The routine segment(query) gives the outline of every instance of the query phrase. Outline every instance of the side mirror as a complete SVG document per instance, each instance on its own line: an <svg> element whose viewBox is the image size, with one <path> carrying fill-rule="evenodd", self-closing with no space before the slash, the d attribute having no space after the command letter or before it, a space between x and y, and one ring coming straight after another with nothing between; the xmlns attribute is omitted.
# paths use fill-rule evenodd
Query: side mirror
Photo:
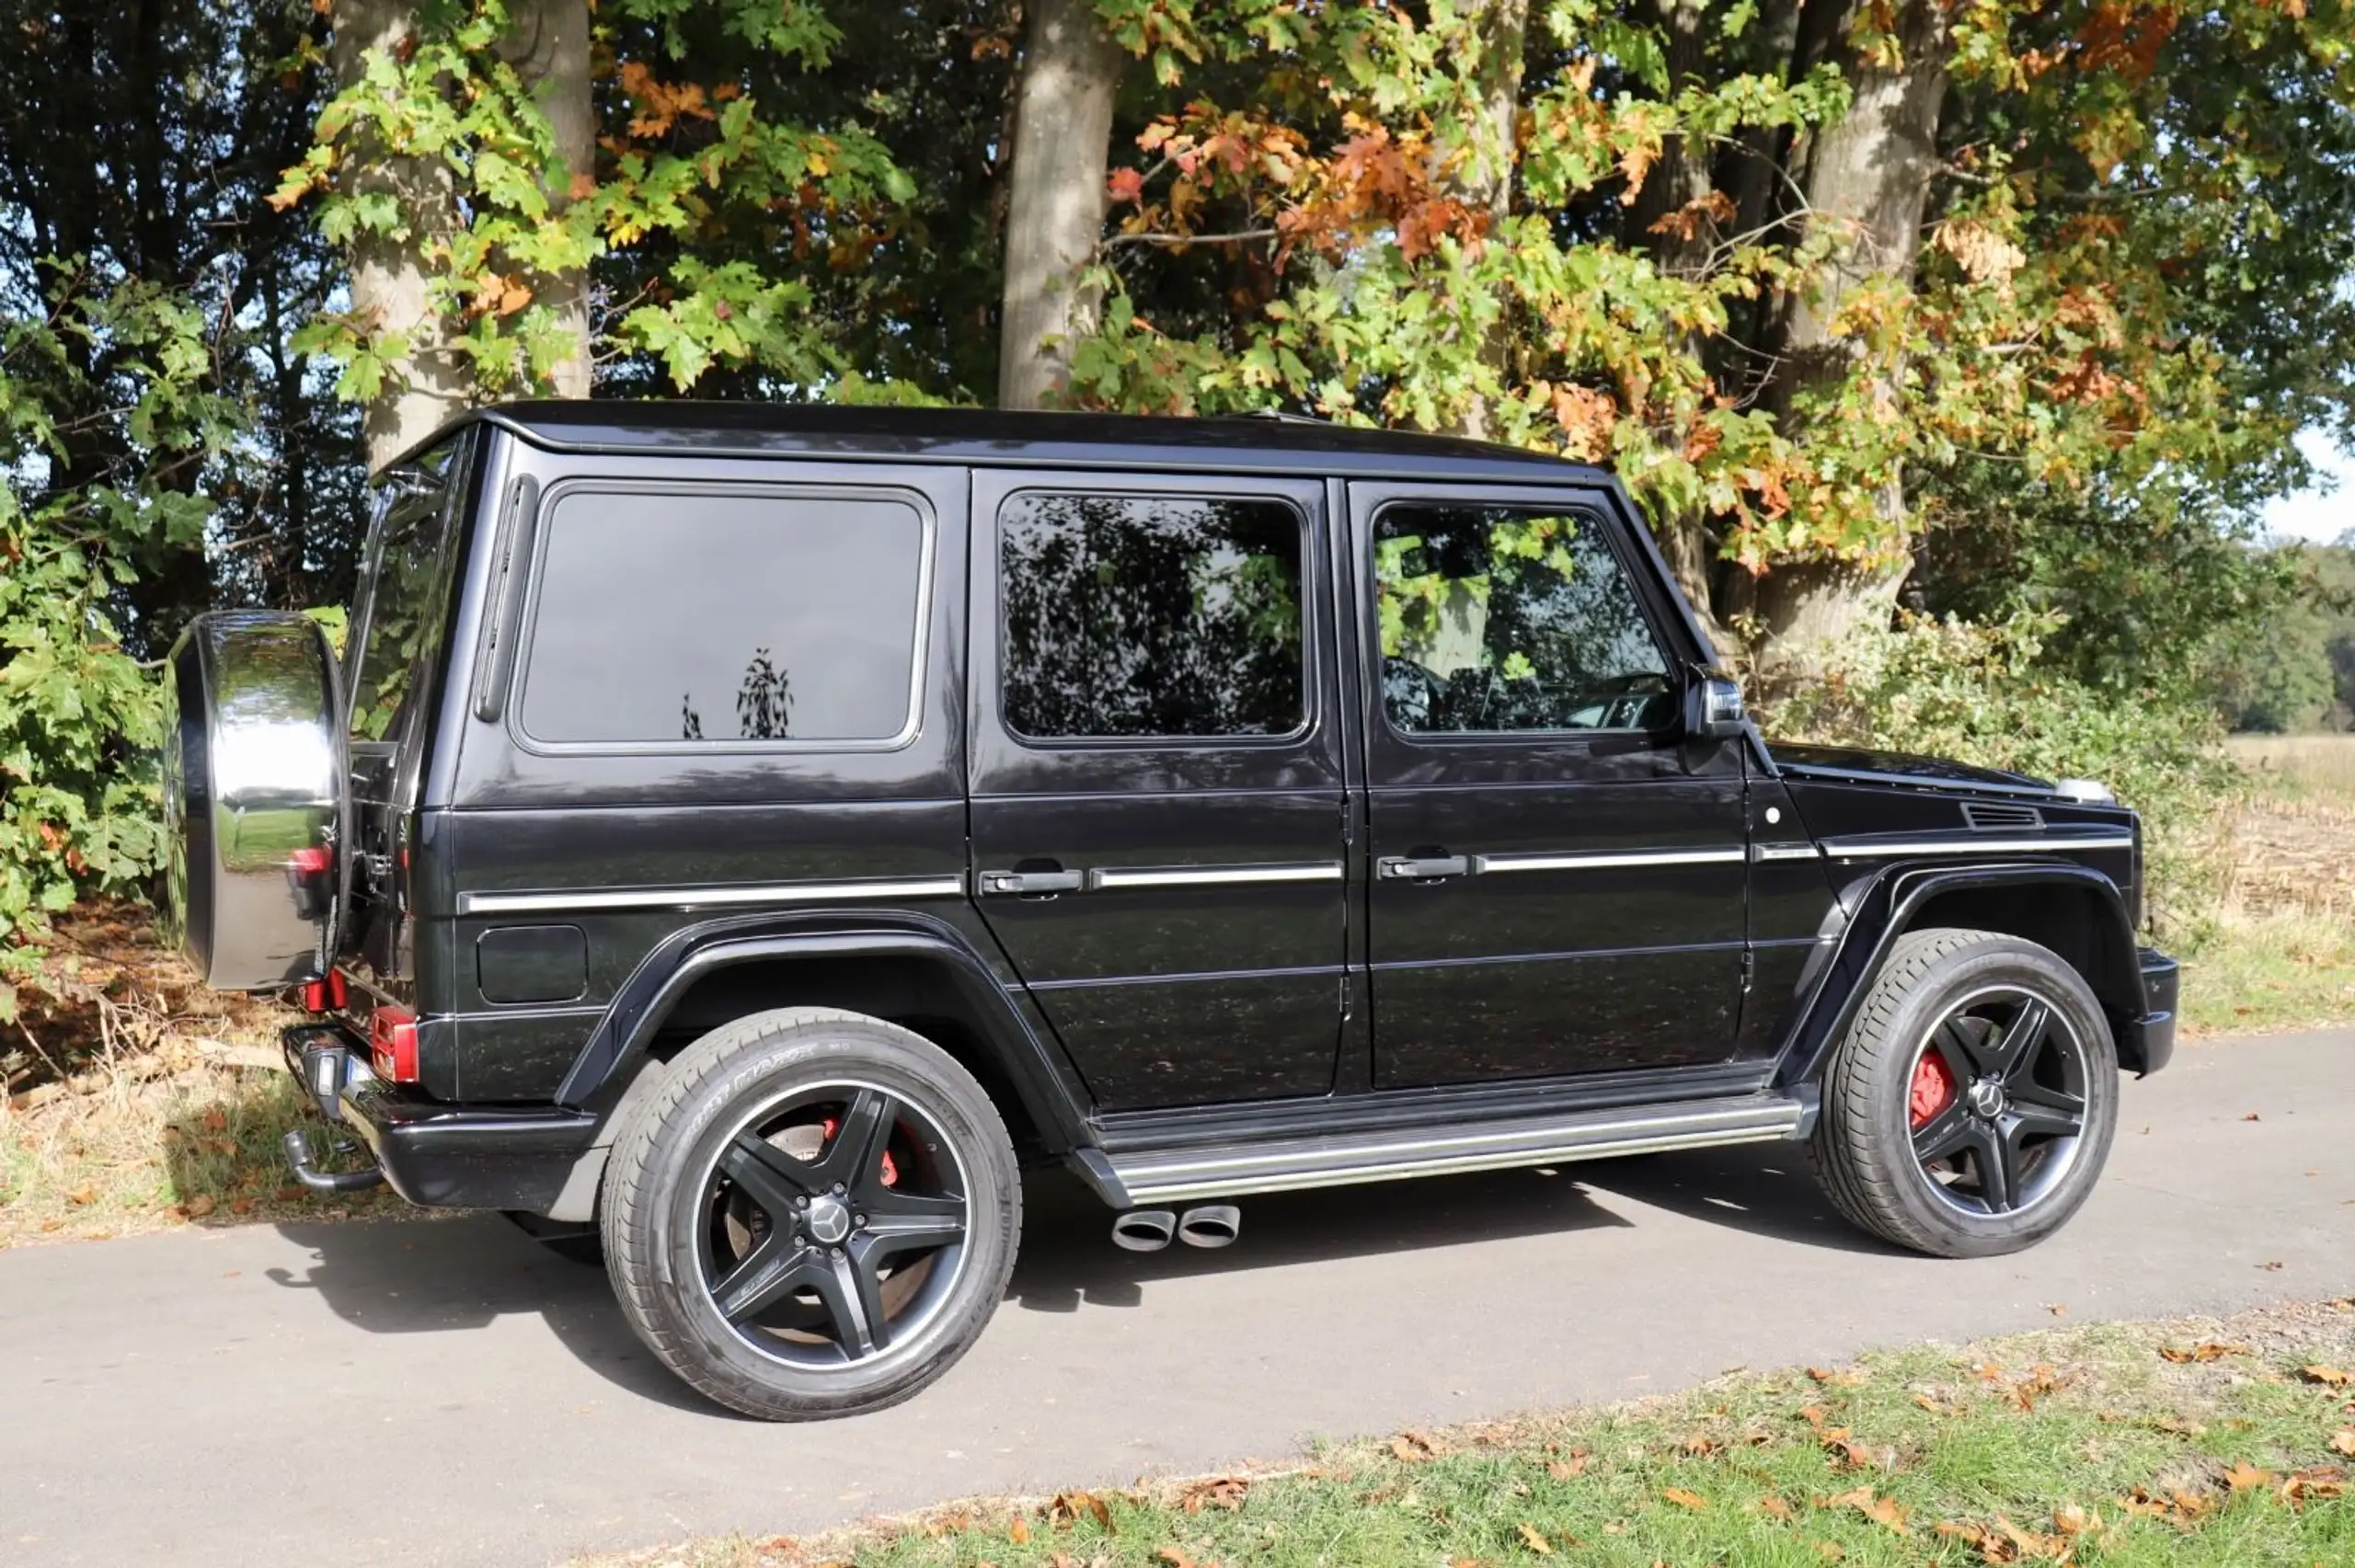
<svg viewBox="0 0 2355 1568"><path fill-rule="evenodd" d="M1685 721L1686 738L1696 740L1725 740L1738 738L1745 732L1747 718L1741 689L1736 681L1720 676L1703 675L1687 689Z"/></svg>

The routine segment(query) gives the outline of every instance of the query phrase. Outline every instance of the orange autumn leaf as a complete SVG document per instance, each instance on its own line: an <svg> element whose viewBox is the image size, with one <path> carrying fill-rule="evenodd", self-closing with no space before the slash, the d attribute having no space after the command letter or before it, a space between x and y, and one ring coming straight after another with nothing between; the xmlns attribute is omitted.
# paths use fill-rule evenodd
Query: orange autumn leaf
<svg viewBox="0 0 2355 1568"><path fill-rule="evenodd" d="M1555 1551L1547 1538L1527 1522L1521 1522L1517 1528L1523 1543L1534 1553L1551 1556Z"/></svg>
<svg viewBox="0 0 2355 1568"><path fill-rule="evenodd" d="M1693 1492L1682 1488L1671 1487L1663 1490L1661 1494L1664 1500L1682 1507L1696 1511L1705 1510L1708 1505L1706 1499Z"/></svg>

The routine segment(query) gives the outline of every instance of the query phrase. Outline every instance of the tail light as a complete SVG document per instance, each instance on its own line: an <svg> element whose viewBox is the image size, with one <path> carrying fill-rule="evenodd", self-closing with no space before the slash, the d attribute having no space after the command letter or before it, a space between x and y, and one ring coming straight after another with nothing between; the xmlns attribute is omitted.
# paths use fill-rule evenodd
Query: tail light
<svg viewBox="0 0 2355 1568"><path fill-rule="evenodd" d="M373 1068L377 1077L391 1082L413 1083L419 1081L418 1026L414 1014L403 1008L381 1005L373 1012L371 1025L371 1053Z"/></svg>

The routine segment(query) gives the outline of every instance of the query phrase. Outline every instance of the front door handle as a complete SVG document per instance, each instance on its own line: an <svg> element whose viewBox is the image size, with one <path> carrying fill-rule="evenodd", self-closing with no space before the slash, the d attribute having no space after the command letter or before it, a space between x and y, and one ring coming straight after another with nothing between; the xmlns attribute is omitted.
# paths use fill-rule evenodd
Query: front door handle
<svg viewBox="0 0 2355 1568"><path fill-rule="evenodd" d="M1454 855L1451 856L1399 856L1383 857L1377 863L1377 875L1384 879L1431 880L1465 876L1470 870L1468 857Z"/></svg>
<svg viewBox="0 0 2355 1568"><path fill-rule="evenodd" d="M1078 891L1085 886L1084 873L1076 871L983 871L980 877L980 888L985 894L1033 896Z"/></svg>

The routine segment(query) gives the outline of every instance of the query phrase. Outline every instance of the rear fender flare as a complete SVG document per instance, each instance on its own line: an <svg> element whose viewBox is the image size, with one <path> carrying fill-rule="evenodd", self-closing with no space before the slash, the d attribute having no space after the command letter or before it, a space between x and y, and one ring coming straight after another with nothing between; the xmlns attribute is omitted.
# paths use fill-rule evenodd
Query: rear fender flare
<svg viewBox="0 0 2355 1568"><path fill-rule="evenodd" d="M2095 951L2105 954L2105 972L2085 977L2104 1000L2140 997L2141 986L2132 926L2122 894L2111 879L2092 868L2068 864L2033 863L1950 868L1889 866L1844 901L1849 911L1828 960L1818 968L1811 990L1780 1055L1776 1082L1785 1086L1818 1082L1838 1041L1844 1036L1896 939L1913 927L1918 913L1930 900L1943 895L1987 890L2028 890L2041 887L2089 895L2106 926ZM2122 962L2118 973L2106 972Z"/></svg>
<svg viewBox="0 0 2355 1568"><path fill-rule="evenodd" d="M909 913L879 917L869 911L833 915L812 911L786 916L751 915L712 921L685 927L655 948L624 984L577 1058L556 1098L561 1106L595 1112L609 1137L616 1111L649 1060L653 1038L684 996L698 982L729 967L782 960L816 963L850 958L897 958L931 966L950 979L963 1018L1021 1102L1048 1152L1060 1153L1088 1140L1083 1101L1055 1051L1034 1029L1006 989L955 928L933 918Z"/></svg>

